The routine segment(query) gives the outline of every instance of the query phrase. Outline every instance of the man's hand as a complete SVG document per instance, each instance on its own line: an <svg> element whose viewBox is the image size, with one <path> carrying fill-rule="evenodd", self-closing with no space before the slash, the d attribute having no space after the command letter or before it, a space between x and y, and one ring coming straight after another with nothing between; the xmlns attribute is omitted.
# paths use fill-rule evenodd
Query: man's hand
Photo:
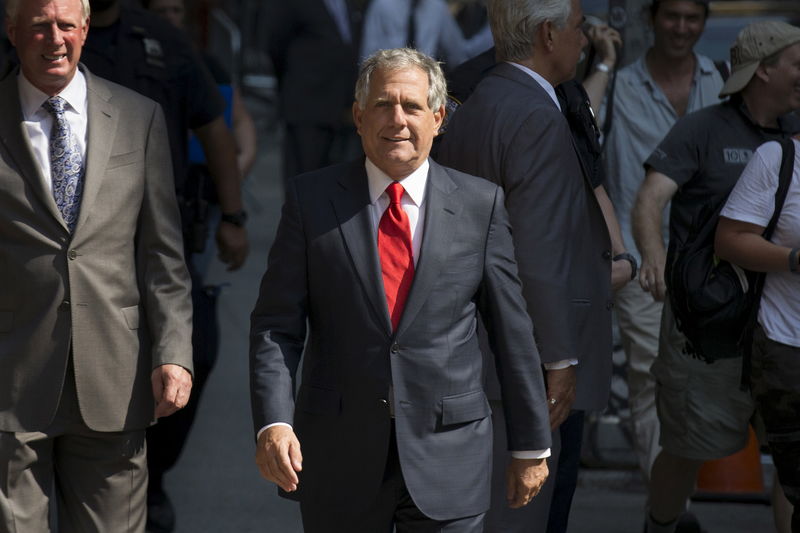
<svg viewBox="0 0 800 533"><path fill-rule="evenodd" d="M519 508L526 505L537 495L547 478L548 474L548 467L545 459L520 459L512 457L511 461L507 469L507 500L510 508Z"/></svg>
<svg viewBox="0 0 800 533"><path fill-rule="evenodd" d="M155 418L168 416L184 407L189 400L192 384L192 376L184 367L173 364L165 364L155 368L151 374L152 389L155 402Z"/></svg>
<svg viewBox="0 0 800 533"><path fill-rule="evenodd" d="M228 265L227 271L236 270L242 266L249 252L249 246L246 229L226 222L220 222L217 229L216 238L219 251L218 257L224 263Z"/></svg>
<svg viewBox="0 0 800 533"><path fill-rule="evenodd" d="M647 173L645 179L638 192L636 201L632 210L632 229L637 247L641 253L642 259L639 280L641 286L644 291L649 292L656 301L663 301L666 293L664 274L666 259L666 252L662 235L662 215L667 205L678 189L678 184L668 176L651 169Z"/></svg>
<svg viewBox="0 0 800 533"><path fill-rule="evenodd" d="M663 301L666 295L666 287L664 274L665 270L666 256L664 253L658 253L656 257L643 255L642 260L642 265L639 279L640 285L644 291L649 292L655 301Z"/></svg>
<svg viewBox="0 0 800 533"><path fill-rule="evenodd" d="M595 48L597 52L600 62L606 63L612 69L616 63L617 57L617 48L622 46L622 41L619 32L605 24L599 24L595 25L591 25L587 31L587 37Z"/></svg>
<svg viewBox="0 0 800 533"><path fill-rule="evenodd" d="M546 381L547 397L550 419L551 430L555 430L568 417L575 399L576 391L576 374L575 367L571 365L567 368L546 370Z"/></svg>
<svg viewBox="0 0 800 533"><path fill-rule="evenodd" d="M622 288L631 280L632 266L630 262L626 260L618 260L611 263L612 267L611 282L612 286L612 290L616 291Z"/></svg>
<svg viewBox="0 0 800 533"><path fill-rule="evenodd" d="M291 427L283 425L271 426L262 432L258 439L255 459L261 474L266 479L275 483L286 492L294 492L297 488L299 479L296 473L302 470L302 455L299 442Z"/></svg>

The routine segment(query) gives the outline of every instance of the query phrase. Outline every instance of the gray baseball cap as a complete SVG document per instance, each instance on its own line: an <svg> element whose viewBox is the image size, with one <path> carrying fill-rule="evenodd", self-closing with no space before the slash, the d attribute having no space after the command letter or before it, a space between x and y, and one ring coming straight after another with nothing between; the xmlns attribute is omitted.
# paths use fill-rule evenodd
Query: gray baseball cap
<svg viewBox="0 0 800 533"><path fill-rule="evenodd" d="M739 92L749 83L756 71L761 61L787 47L800 42L800 28L791 25L780 21L763 21L752 23L741 30L730 52L731 62L731 74L722 89L719 95L721 97Z"/></svg>

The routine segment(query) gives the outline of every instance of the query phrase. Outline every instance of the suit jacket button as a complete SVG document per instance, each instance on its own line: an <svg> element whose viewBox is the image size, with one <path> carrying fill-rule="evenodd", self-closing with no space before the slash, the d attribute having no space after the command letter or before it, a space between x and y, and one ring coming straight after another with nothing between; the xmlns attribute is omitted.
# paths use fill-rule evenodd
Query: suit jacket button
<svg viewBox="0 0 800 533"><path fill-rule="evenodd" d="M391 354L395 354L399 353L399 346L397 343L393 343L390 350Z"/></svg>
<svg viewBox="0 0 800 533"><path fill-rule="evenodd" d="M73 249L68 252L68 257L70 260L74 260L78 256L77 251Z"/></svg>
<svg viewBox="0 0 800 533"><path fill-rule="evenodd" d="M379 403L384 406L388 406L388 401L385 399L379 399Z"/></svg>
<svg viewBox="0 0 800 533"><path fill-rule="evenodd" d="M602 255L603 259L608 260L612 259L612 255L611 251L607 250L605 251L604 251Z"/></svg>
<svg viewBox="0 0 800 533"><path fill-rule="evenodd" d="M606 304L606 309L611 310L614 306L614 302L612 301L608 301Z"/></svg>
<svg viewBox="0 0 800 533"><path fill-rule="evenodd" d="M66 309L70 307L70 301L68 300L64 300L63 302L62 300L61 307L65 309Z"/></svg>

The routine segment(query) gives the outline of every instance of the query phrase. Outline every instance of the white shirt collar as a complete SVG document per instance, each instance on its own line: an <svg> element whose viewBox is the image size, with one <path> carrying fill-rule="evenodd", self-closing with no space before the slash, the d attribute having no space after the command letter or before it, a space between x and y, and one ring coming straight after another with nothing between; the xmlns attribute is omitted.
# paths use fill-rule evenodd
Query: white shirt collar
<svg viewBox="0 0 800 533"><path fill-rule="evenodd" d="M406 177L398 181L401 183L406 193L418 208L422 205L425 195L425 190L429 168L429 163L427 159L416 170ZM380 196L385 192L385 190L394 180L377 167L369 158L365 158L365 166L368 179L370 198L371 203L375 204Z"/></svg>
<svg viewBox="0 0 800 533"><path fill-rule="evenodd" d="M47 113L41 106L50 96L36 88L25 76L20 69L17 79L19 94L24 120L32 120L35 115L40 112ZM77 70L72 80L68 84L58 95L64 99L72 110L77 113L82 115L86 113L87 101L87 90L85 77L80 70Z"/></svg>
<svg viewBox="0 0 800 533"><path fill-rule="evenodd" d="M556 95L554 87L544 78L539 74L531 69L523 65L509 61L508 63L526 73L539 83L539 84L551 98L559 110L561 110L561 106Z"/></svg>

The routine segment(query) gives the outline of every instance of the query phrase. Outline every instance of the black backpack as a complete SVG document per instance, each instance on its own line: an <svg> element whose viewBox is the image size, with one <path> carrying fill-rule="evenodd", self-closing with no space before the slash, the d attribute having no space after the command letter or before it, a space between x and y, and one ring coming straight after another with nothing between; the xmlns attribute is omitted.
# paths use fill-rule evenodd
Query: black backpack
<svg viewBox="0 0 800 533"><path fill-rule="evenodd" d="M718 359L742 356L747 348L763 286L764 275L744 270L714 255L714 241L718 218L727 198L718 201L709 203L694 217L686 239L683 243L671 238L666 261L665 278L670 304L678 328L687 339L684 351L690 355L710 363ZM790 138L781 141L783 153L773 215L763 235L769 241L777 223L791 180L795 154L794 144Z"/></svg>

